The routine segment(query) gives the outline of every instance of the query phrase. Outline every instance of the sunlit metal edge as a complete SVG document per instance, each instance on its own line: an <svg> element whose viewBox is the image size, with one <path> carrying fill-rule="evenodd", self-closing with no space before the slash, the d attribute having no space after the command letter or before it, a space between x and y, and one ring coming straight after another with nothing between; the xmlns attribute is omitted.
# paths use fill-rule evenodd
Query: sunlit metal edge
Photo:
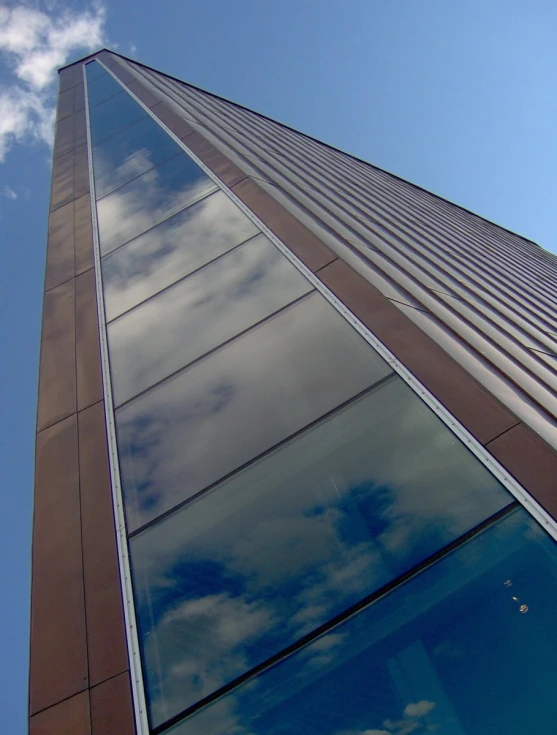
<svg viewBox="0 0 557 735"><path fill-rule="evenodd" d="M322 281L297 258L277 237L188 147L186 143L179 138L105 65L99 62L105 69L151 117L197 164L262 231L292 263L381 356L405 382L431 409L443 422L469 449L544 528L557 542L557 523L545 510L475 438L395 356L325 285Z"/></svg>
<svg viewBox="0 0 557 735"><path fill-rule="evenodd" d="M145 691L134 601L126 527L121 485L114 415L114 409L109 361L102 281L100 247L98 231L88 100L86 65L82 65L84 84L88 161L95 276L103 388L112 495L123 605L134 713L136 728L136 735L149 735L149 729Z"/></svg>

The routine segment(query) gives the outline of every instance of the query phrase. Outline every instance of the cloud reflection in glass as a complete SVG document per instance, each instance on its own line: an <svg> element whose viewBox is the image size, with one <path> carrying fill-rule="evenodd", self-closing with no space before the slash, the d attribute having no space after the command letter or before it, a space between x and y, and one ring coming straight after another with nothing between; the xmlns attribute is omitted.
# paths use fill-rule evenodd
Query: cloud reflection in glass
<svg viewBox="0 0 557 735"><path fill-rule="evenodd" d="M239 474L137 536L130 543L153 721L160 723L278 651L418 563L508 504L511 498L498 482L399 378L394 378Z"/></svg>
<svg viewBox="0 0 557 735"><path fill-rule="evenodd" d="M217 257L256 234L259 230L223 192L215 192L167 220L102 259L102 266L106 316L109 321Z"/></svg>
<svg viewBox="0 0 557 735"><path fill-rule="evenodd" d="M311 294L115 412L128 530L136 528L227 474L390 373L389 367L321 295ZM146 350L152 349L147 341Z"/></svg>
<svg viewBox="0 0 557 735"><path fill-rule="evenodd" d="M105 255L126 242L148 230L216 188L214 183L184 152L155 167L99 200L97 206L101 254ZM137 155L134 160L138 169L147 165L152 160L146 151L144 161Z"/></svg>
<svg viewBox="0 0 557 735"><path fill-rule="evenodd" d="M422 573L295 654L169 730L168 735L384 735L427 735L493 735L497 733L523 733L545 735L557 716L554 693L557 686L557 628L553 622L557 605L557 552L555 543L521 508ZM535 621L518 612L504 583L508 574L536 609Z"/></svg>

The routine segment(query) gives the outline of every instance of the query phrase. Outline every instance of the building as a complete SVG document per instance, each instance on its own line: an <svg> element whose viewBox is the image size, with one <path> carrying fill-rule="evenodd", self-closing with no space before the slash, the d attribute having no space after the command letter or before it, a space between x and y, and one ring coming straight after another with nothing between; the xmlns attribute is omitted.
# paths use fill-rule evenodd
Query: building
<svg viewBox="0 0 557 735"><path fill-rule="evenodd" d="M105 50L61 70L48 237L37 431L30 677L30 735L285 735L475 735L550 732L557 717L557 583L557 376L557 259L533 243L406 182L270 119Z"/></svg>

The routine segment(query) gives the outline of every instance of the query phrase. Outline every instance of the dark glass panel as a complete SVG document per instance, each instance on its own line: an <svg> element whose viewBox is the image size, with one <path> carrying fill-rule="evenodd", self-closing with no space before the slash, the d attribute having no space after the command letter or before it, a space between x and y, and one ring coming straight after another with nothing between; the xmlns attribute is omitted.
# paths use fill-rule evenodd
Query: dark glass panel
<svg viewBox="0 0 557 735"><path fill-rule="evenodd" d="M427 735L487 735L512 734L547 735L557 718L557 628L554 621L557 604L557 557L555 544L524 511L520 509L401 587L290 657L167 732L171 735L355 735Z"/></svg>
<svg viewBox="0 0 557 735"><path fill-rule="evenodd" d="M103 284L105 299L106 318L110 320L234 247L257 233L258 229L223 192L215 192L110 254L102 259Z"/></svg>
<svg viewBox="0 0 557 735"><path fill-rule="evenodd" d="M390 368L320 295L315 294L292 306L116 412L118 437L129 530L136 528L212 483L390 373Z"/></svg>
<svg viewBox="0 0 557 735"><path fill-rule="evenodd" d="M123 87L108 73L104 73L93 79L89 79L89 74L87 80L87 89L88 103L91 108L103 101L123 91Z"/></svg>
<svg viewBox="0 0 557 735"><path fill-rule="evenodd" d="M216 188L214 183L190 157L182 153L150 170L104 197L97 204L101 250L104 255L156 225Z"/></svg>
<svg viewBox="0 0 557 735"><path fill-rule="evenodd" d="M151 117L147 116L132 125L121 132L110 137L93 147L93 156L96 194L97 200L165 160L180 152L180 148L172 139Z"/></svg>
<svg viewBox="0 0 557 735"><path fill-rule="evenodd" d="M158 724L261 662L416 565L508 504L511 496L415 394L399 378L392 379L133 539L131 551L153 720Z"/></svg>
<svg viewBox="0 0 557 735"><path fill-rule="evenodd" d="M280 252L264 235L259 235L119 318L108 326L108 333L114 402L119 405L195 360L311 290L311 284Z"/></svg>
<svg viewBox="0 0 557 735"><path fill-rule="evenodd" d="M103 66L95 61L91 61L93 62L89 62L85 65L87 77L88 82L102 75L107 73Z"/></svg>
<svg viewBox="0 0 557 735"><path fill-rule="evenodd" d="M98 104L90 109L90 124L91 140L93 145L124 128L146 115L145 110L129 95L127 91L121 91L120 93Z"/></svg>

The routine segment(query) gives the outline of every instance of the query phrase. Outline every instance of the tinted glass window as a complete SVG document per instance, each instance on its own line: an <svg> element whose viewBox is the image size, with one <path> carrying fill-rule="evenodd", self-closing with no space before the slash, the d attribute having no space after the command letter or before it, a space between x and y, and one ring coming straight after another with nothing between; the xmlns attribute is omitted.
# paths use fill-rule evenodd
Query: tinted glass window
<svg viewBox="0 0 557 735"><path fill-rule="evenodd" d="M394 377L350 405L133 539L131 551L154 723L158 724L277 652L417 564L511 502L511 498L498 482L399 378Z"/></svg>
<svg viewBox="0 0 557 735"><path fill-rule="evenodd" d="M264 235L259 235L109 324L108 331L114 401L117 406L178 370L311 290L312 286Z"/></svg>
<svg viewBox="0 0 557 735"><path fill-rule="evenodd" d="M102 259L102 263L106 316L110 320L256 234L257 228L223 192L215 192Z"/></svg>
<svg viewBox="0 0 557 735"><path fill-rule="evenodd" d="M136 528L220 478L390 373L390 368L320 295L315 294L292 306L116 412L118 439L129 529Z"/></svg>
<svg viewBox="0 0 557 735"><path fill-rule="evenodd" d="M98 104L90 109L90 122L91 140L93 145L124 128L146 115L145 110L125 91L121 91L120 93Z"/></svg>
<svg viewBox="0 0 557 735"><path fill-rule="evenodd" d="M178 155L150 170L106 196L97 203L101 251L105 254L151 228L216 188L214 182L184 153Z"/></svg>
<svg viewBox="0 0 557 735"><path fill-rule="evenodd" d="M108 98L120 93L123 91L123 87L108 73L103 73L92 79L87 74L87 93L89 106L92 107Z"/></svg>
<svg viewBox="0 0 557 735"><path fill-rule="evenodd" d="M502 733L527 733L531 735L548 735L557 716L554 692L557 686L557 629L554 622L557 599L557 560L555 544L522 509L477 537L423 573L297 653L168 732L172 735L245 735L392 735L438 733L445 735L492 735Z"/></svg>
<svg viewBox="0 0 557 735"><path fill-rule="evenodd" d="M98 77L107 73L104 68L97 62L93 61L88 63L85 65L87 76L87 80L88 82Z"/></svg>
<svg viewBox="0 0 557 735"><path fill-rule="evenodd" d="M93 148L93 157L96 195L98 199L127 182L135 178L154 166L180 152L180 148L170 137L152 118L147 116L132 125L123 131L108 138Z"/></svg>

